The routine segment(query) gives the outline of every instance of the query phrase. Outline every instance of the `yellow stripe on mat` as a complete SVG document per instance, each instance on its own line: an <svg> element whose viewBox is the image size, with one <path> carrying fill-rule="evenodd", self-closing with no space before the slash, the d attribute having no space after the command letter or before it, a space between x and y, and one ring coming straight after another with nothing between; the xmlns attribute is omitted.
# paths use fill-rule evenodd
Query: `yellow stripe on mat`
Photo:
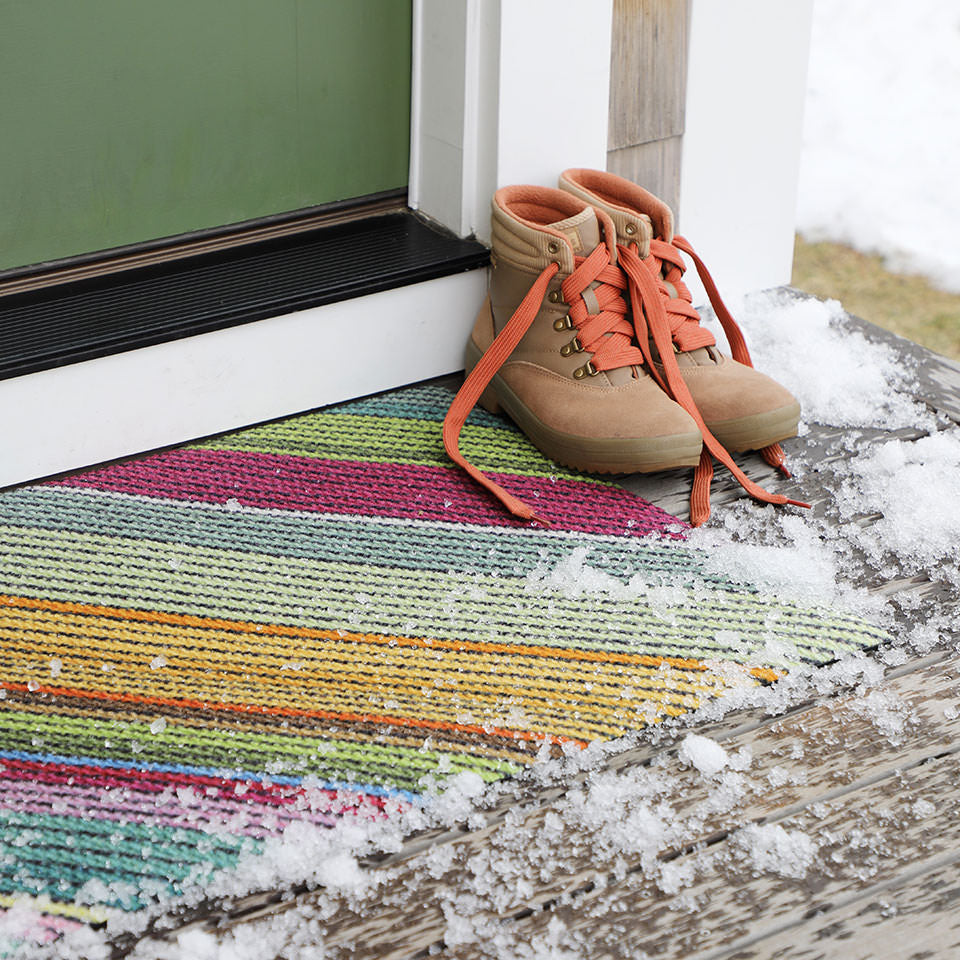
<svg viewBox="0 0 960 960"><path fill-rule="evenodd" d="M9 895L0 894L0 908L9 909L25 906L39 913L72 919L92 924L99 924L106 923L109 918L109 913L104 909L90 908L75 904L53 901L46 897L33 897L25 894Z"/></svg>
<svg viewBox="0 0 960 960"><path fill-rule="evenodd" d="M6 597L0 601L0 636L4 641L0 659L19 682L32 682L52 692L93 691L111 699L153 700L169 703L186 700L222 707L229 704L310 715L427 721L465 730L475 726L536 735L557 735L582 739L621 735L629 729L697 706L703 695L720 693L730 685L697 661L629 654L563 650L532 646L430 640L260 625ZM56 677L51 675L50 660L59 660Z"/></svg>

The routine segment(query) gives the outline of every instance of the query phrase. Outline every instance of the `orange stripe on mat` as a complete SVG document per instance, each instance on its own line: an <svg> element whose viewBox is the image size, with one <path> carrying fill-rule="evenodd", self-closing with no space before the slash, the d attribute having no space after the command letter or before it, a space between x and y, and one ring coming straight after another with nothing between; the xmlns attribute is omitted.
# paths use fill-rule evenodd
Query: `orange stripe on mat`
<svg viewBox="0 0 960 960"><path fill-rule="evenodd" d="M602 651L580 650L531 645L513 645L473 641L432 639L361 633L201 617L193 615L110 607L63 601L0 595L0 605L18 608L87 615L143 622L273 636L298 637L353 643L361 643L464 652L495 653L656 667L665 665L678 669L708 671L710 667L699 660ZM779 672L766 668L750 668L749 674L757 679L773 682L780 676Z"/></svg>

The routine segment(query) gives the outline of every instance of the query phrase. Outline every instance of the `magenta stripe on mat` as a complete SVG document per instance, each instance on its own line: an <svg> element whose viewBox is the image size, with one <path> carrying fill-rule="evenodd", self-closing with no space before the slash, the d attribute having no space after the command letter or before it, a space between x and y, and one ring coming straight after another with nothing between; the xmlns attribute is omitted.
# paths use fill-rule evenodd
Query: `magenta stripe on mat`
<svg viewBox="0 0 960 960"><path fill-rule="evenodd" d="M211 801L225 804L250 805L274 810L290 807L300 811L308 810L315 814L340 816L352 812L370 816L383 810L383 801L381 797L320 788L312 789L253 780L242 781L221 777L150 770L136 770L89 765L6 758L0 766L0 793L9 788L9 782L29 782L55 790L91 788L100 791L119 791L126 796L142 798L150 806L185 790L202 794Z"/></svg>
<svg viewBox="0 0 960 960"><path fill-rule="evenodd" d="M220 503L232 500L244 506L493 525L520 524L466 475L454 468L346 461L215 450L171 450L140 460L121 463L51 482L55 484L164 498ZM677 519L632 493L611 485L582 481L501 474L489 474L512 493L531 504L560 530L616 535L662 533L678 525Z"/></svg>

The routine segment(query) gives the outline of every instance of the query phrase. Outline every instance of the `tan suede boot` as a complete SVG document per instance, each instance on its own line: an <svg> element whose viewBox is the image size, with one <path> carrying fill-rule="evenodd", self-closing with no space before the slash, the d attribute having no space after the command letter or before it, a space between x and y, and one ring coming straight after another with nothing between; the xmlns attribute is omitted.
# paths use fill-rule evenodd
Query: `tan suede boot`
<svg viewBox="0 0 960 960"><path fill-rule="evenodd" d="M682 277L685 266L680 251L692 253L685 241L674 234L672 213L665 203L632 182L611 173L589 170L566 170L560 177L561 188L606 212L616 224L618 243L627 247L634 243L639 257L656 265L660 292L666 308L678 367L709 429L727 450L735 452L764 448L796 435L800 412L799 403L785 388L752 367L742 334L724 306L717 312L730 340L735 359L724 357L716 347L713 335L701 325ZM732 323L734 334L725 328Z"/></svg>
<svg viewBox="0 0 960 960"><path fill-rule="evenodd" d="M458 451L459 430L477 401L493 412L503 409L547 457L588 472L611 473L642 472L697 464L702 449L701 433L695 421L661 389L646 367L644 357L636 345L624 295L628 281L616 263L615 227L607 216L565 192L541 187L509 187L498 190L493 200L490 292L478 315L465 352L468 375L444 422L444 440L448 455L497 496L519 517L534 518L533 512L469 464Z"/></svg>
<svg viewBox="0 0 960 960"><path fill-rule="evenodd" d="M571 169L560 175L561 188L609 216L616 226L620 264L629 277L632 312L639 348L662 387L692 415L702 430L704 447L691 498L691 522L697 526L709 517L709 491L713 470L711 455L724 463L750 495L763 502L804 504L767 492L747 478L730 457L729 451L759 449L765 460L788 476L779 441L796 434L800 411L799 403L786 389L754 369L742 333L723 302L705 266L685 239L674 233L672 212L662 201L630 181L603 171ZM729 342L733 360L718 352L713 335L701 326L682 277L685 267L682 252L692 257Z"/></svg>

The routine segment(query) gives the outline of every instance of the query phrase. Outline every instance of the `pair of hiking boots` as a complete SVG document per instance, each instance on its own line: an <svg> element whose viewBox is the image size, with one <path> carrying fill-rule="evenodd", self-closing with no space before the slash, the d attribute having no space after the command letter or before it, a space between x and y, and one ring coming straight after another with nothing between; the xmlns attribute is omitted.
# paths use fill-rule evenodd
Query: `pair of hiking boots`
<svg viewBox="0 0 960 960"><path fill-rule="evenodd" d="M714 457L727 466L750 495L767 503L801 503L767 492L743 475L729 453L759 449L766 460L787 474L779 441L797 434L800 404L786 389L753 368L742 333L724 305L707 270L685 239L674 233L672 213L662 201L630 181L606 172L571 168L561 175L558 189L528 186L504 187L493 198L490 288L467 345L467 376L446 417L443 434L446 453L518 517L549 522L470 464L459 451L459 431L476 402L493 412L505 411L544 454L565 465L595 473L649 472L685 466L696 466L691 502L691 522L696 526L707 520ZM701 326L683 279L684 252L692 258L730 345L733 359L718 352L713 335Z"/></svg>

